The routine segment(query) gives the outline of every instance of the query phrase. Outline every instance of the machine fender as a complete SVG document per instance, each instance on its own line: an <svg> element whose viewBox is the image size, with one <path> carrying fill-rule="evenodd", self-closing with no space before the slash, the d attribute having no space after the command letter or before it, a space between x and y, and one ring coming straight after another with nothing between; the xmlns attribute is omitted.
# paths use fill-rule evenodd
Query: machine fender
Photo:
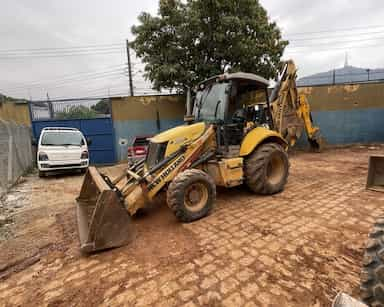
<svg viewBox="0 0 384 307"><path fill-rule="evenodd" d="M281 145L285 148L287 148L288 144L280 134L274 131L261 127L257 127L249 132L244 138L240 148L240 156L246 156L253 152L256 147L269 139L273 142L276 142Z"/></svg>

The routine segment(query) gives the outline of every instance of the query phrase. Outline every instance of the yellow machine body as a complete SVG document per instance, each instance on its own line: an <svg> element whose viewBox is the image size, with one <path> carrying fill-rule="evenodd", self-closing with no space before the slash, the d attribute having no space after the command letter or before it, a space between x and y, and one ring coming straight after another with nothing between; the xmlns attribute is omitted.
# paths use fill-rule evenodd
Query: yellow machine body
<svg viewBox="0 0 384 307"><path fill-rule="evenodd" d="M163 132L150 139L151 142L156 143L161 143L168 142L167 148L165 154L166 157L178 150L181 146L186 144L200 137L205 131L206 127L205 123L200 122L190 125L184 125L173 128Z"/></svg>
<svg viewBox="0 0 384 307"><path fill-rule="evenodd" d="M205 167L205 171L214 179L216 186L231 187L237 186L243 183L244 176L243 171L243 158L238 157L240 158L223 159L219 161L211 161L207 163Z"/></svg>
<svg viewBox="0 0 384 307"><path fill-rule="evenodd" d="M275 142L279 144L285 148L287 147L287 143L285 139L277 132L263 127L258 127L251 130L245 137L241 145L239 155L242 157L249 155L258 145L269 139L270 140Z"/></svg>

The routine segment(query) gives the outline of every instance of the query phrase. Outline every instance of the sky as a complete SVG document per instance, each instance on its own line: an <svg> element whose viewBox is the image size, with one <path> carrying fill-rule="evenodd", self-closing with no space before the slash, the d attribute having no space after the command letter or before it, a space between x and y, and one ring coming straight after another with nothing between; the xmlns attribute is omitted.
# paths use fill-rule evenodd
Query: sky
<svg viewBox="0 0 384 307"><path fill-rule="evenodd" d="M50 99L128 94L127 61L125 39L133 40L130 30L132 25L137 24L137 16L143 11L156 14L159 0L65 0L1 0L0 23L0 93L16 97L36 100L45 99L48 95ZM299 69L299 77L338 68L343 66L347 55L349 65L366 68L384 68L384 7L381 0L325 0L319 1L297 0L260 0L261 4L266 8L271 20L276 22L281 29L284 38L289 40L290 44L284 55L284 59L293 58ZM139 60L133 57L135 94L151 93L150 84L142 78L142 66Z"/></svg>

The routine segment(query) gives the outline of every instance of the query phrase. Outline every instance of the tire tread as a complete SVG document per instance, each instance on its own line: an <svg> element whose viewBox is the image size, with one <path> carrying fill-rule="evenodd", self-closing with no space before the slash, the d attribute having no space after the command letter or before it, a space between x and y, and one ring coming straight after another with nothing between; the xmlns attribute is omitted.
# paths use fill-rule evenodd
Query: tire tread
<svg viewBox="0 0 384 307"><path fill-rule="evenodd" d="M287 181L289 173L289 163L288 156L285 150L279 145L275 143L267 143L262 145L257 149L248 157L245 160L245 169L244 169L246 181L247 186L254 192L259 194L268 195L274 194L282 191ZM277 190L272 190L270 186L266 183L264 173L264 168L272 152L276 151L276 150L280 151L285 157L287 161L288 165L287 173L283 181L280 185Z"/></svg>
<svg viewBox="0 0 384 307"><path fill-rule="evenodd" d="M194 169L188 169L177 175L170 184L167 191L167 205L173 212L178 219L179 220L185 223L188 223L201 218L209 214L213 207L216 197L216 186L213 179L209 175L204 172L200 170ZM196 213L192 213L187 210L184 206L184 193L185 189L192 180L199 180L207 182L210 188L210 192L209 198L207 204L203 209Z"/></svg>
<svg viewBox="0 0 384 307"><path fill-rule="evenodd" d="M384 291L384 241L384 224L382 218L375 223L374 227L369 235L369 237L363 259L363 266L360 278L361 280L360 293L362 298L365 303L371 306L384 306L384 299L383 295ZM378 273L380 271L383 276L380 277Z"/></svg>

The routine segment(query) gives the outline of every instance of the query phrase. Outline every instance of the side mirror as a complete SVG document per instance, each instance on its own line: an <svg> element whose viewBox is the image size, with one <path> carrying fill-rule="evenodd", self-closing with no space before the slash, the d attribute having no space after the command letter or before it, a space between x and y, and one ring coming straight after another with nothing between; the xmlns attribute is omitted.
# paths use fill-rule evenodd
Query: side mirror
<svg viewBox="0 0 384 307"><path fill-rule="evenodd" d="M92 139L88 137L87 139L86 137L87 144L89 147L92 143Z"/></svg>
<svg viewBox="0 0 384 307"><path fill-rule="evenodd" d="M32 138L31 143L33 146L37 146L37 142L36 138Z"/></svg>

